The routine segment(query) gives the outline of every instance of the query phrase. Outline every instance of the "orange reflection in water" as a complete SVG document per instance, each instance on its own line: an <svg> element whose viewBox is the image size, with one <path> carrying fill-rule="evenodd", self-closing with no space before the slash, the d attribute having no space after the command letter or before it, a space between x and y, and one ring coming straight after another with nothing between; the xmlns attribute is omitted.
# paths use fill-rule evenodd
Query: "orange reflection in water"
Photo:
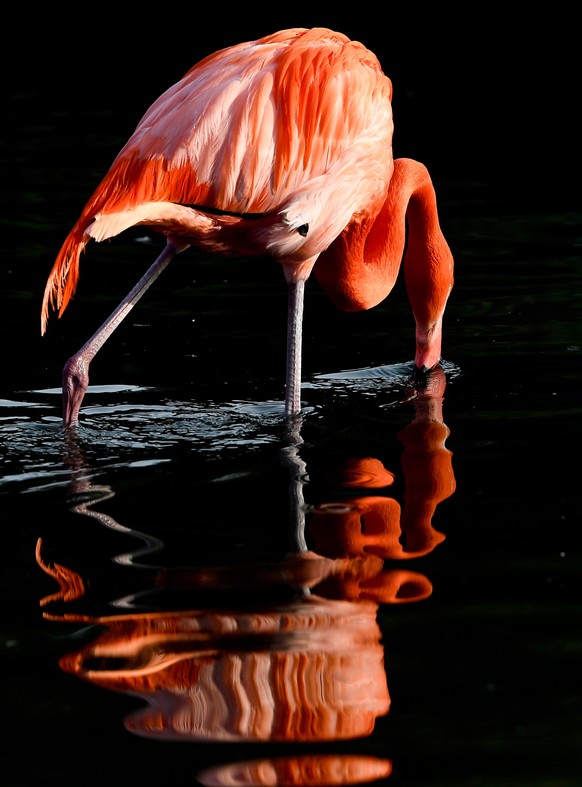
<svg viewBox="0 0 582 787"><path fill-rule="evenodd" d="M387 713L390 705L379 629L376 621L377 605L372 602L348 602L309 597L280 611L252 612L194 612L135 614L88 621L105 625L106 629L93 643L60 659L61 669L97 685L143 698L148 706L125 719L125 727L134 733L154 738L227 741L323 741L369 736L379 715Z"/></svg>
<svg viewBox="0 0 582 787"><path fill-rule="evenodd" d="M438 369L430 376L425 393L414 400L415 419L396 435L404 447L401 459L404 482L403 506L393 497L381 494L393 485L395 476L378 459L370 457L347 460L327 471L332 483L344 493L330 501L317 503L313 508L309 523L309 530L316 553L332 558L363 556L399 561L422 557L431 553L446 537L433 527L432 521L438 505L454 493L456 486L451 453L445 446L450 431L443 420L442 407L446 378L442 369ZM324 595L350 597L374 598L383 603L398 603L423 600L432 594L432 584L423 574L399 569L385 569L375 576L362 582L354 589L345 577L340 589L332 575L319 589ZM353 490L356 494L345 494Z"/></svg>
<svg viewBox="0 0 582 787"><path fill-rule="evenodd" d="M279 787L290 787L294 785L342 785L364 783L387 777L391 774L392 766L389 760L367 756L349 755L304 755L306 756L274 758L220 766L208 769L198 774L197 779L206 787L225 787L229 785L275 785Z"/></svg>
<svg viewBox="0 0 582 787"><path fill-rule="evenodd" d="M311 742L360 738L372 734L377 719L389 712L390 702L377 612L379 605L421 601L432 594L432 584L422 573L385 565L385 561L401 561L428 555L445 537L431 525L437 506L456 490L451 453L445 445L449 432L441 417L445 375L433 375L425 395L415 399L415 419L397 435L404 447L401 459L404 483L403 505L388 495L395 476L375 458L352 459L330 470L338 495L308 508L301 501L305 473L296 451L287 454L286 463L298 456L290 497L298 532L305 523L311 549L293 551L283 560L273 564L199 567L158 573L154 590L188 591L208 588L237 589L264 589L265 602L249 608L138 612L117 615L51 614L47 608L56 602L69 603L84 596L85 582L73 570L43 561L41 539L37 547L37 563L60 585L60 591L41 600L46 618L100 625L102 629L93 642L61 658L61 669L98 686L140 697L145 706L123 720L127 729L137 735L165 740ZM314 757L287 757L221 766L205 771L198 779L205 785L250 784L349 784L383 778L391 773L391 762L371 757L318 755ZM84 502L74 510L125 531L113 519L92 509L94 502ZM270 588L285 586L295 593L292 601L268 603ZM90 492L92 486L85 469L78 491Z"/></svg>
<svg viewBox="0 0 582 787"><path fill-rule="evenodd" d="M250 610L195 610L92 617L67 613L57 619L106 627L93 642L59 660L62 669L94 684L141 697L148 706L125 719L126 728L139 735L168 739L213 740L326 741L367 736L372 732L376 718L388 712L390 704L375 600L335 600L308 594L292 602ZM317 585L332 575L340 585L345 577L351 590L381 574L382 561L375 556L335 561L307 553L283 560L285 580L292 585ZM37 561L43 570L60 580L62 601L69 587L80 583L74 572L43 563L41 541L37 547ZM192 586L196 586L199 573L193 568L189 575ZM209 580L209 568L200 572L206 584ZM247 569L249 582L255 571L252 566Z"/></svg>

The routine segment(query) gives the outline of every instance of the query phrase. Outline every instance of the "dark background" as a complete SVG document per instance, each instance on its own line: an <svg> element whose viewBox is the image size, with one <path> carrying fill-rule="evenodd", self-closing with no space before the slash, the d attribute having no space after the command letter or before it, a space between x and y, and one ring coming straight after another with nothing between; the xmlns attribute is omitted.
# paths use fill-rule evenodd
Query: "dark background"
<svg viewBox="0 0 582 787"><path fill-rule="evenodd" d="M439 181L470 177L488 181L501 199L554 202L559 205L577 198L579 165L579 43L576 39L578 24L572 12L565 13L559 5L544 6L543 13L508 13L508 6L474 5L454 9L407 3L395 7L391 4L366 7L282 13L256 10L256 6L222 8L168 4L151 15L143 10L126 13L123 6L94 10L88 6L71 15L51 9L27 17L16 8L13 26L5 29L6 36L14 35L14 46L2 48L8 114L4 129L7 145L29 164L44 151L25 150L26 142L16 133L23 123L45 124L50 135L51 119L70 112L71 140L83 132L101 106L120 113L111 122L111 139L103 139L103 160L96 162L95 183L85 184L84 202L150 104L202 57L219 48L265 35L285 27L328 26L364 43L377 54L394 87L395 155L421 159ZM77 215L65 217L62 226L67 229ZM24 174L19 166L10 177ZM63 148L63 160L71 155Z"/></svg>
<svg viewBox="0 0 582 787"><path fill-rule="evenodd" d="M579 485L575 457L579 443L579 271L581 233L570 217L580 212L579 29L577 16L555 4L516 15L509 6L455 6L455 12L423 4L361 6L343 11L278 14L252 6L118 5L110 7L76 6L68 10L17 8L3 19L0 247L0 334L3 338L2 398L15 400L3 437L11 453L4 472L19 479L3 510L7 625L25 644L6 661L4 699L19 746L5 747L21 778L15 784L110 781L120 774L142 784L178 782L198 768L189 747L152 752L147 741L126 737L121 724L128 698L100 694L60 673L56 661L71 643L41 626L38 600L55 589L34 563L34 546L40 534L58 563L75 565L88 554L102 570L102 553L120 550L118 537L64 515L62 446L46 417L59 415L58 400L36 392L59 384L62 365L151 262L151 254L124 242L90 251L83 267L83 288L73 308L40 339L40 300L54 257L81 209L150 104L200 58L221 47L292 26L328 26L374 49L394 86L395 154L424 161L433 175L456 260L456 285L446 318L446 358L460 365L464 376L447 388L446 410L458 486L443 519L448 541L425 562L436 589L432 604L390 614L388 673L394 710L378 729L407 784L458 783L463 772L475 783L542 784L559 778L579 762ZM192 286L194 264L186 258L173 266L140 306L137 329L130 322L94 364L94 383L120 382L152 386L152 404L166 401L160 383L170 371L185 403L202 400L190 382L208 375L217 400L269 400L281 394L283 347L272 347L284 327L285 290L276 270L263 289L230 267L230 282L221 287L222 273L206 274L213 287ZM180 547L191 542L218 506L229 524L240 501L236 493L216 501L215 471L199 448L206 421L186 418L188 440L181 444L171 418L126 421L113 393L113 413L87 416L85 443L104 483L112 482L116 495L111 504L121 523L148 528L167 502L169 514L159 517L159 532ZM399 329L400 301L394 292L385 308L356 316L356 329L328 306L318 317L318 290L311 286L305 324L318 327L305 347L305 369L337 370L407 358L411 333ZM258 521L244 526L245 539L264 539L286 505L287 483L263 484L260 460L223 450L219 475L255 479L239 498ZM353 443L374 455L397 454L396 416L390 408L378 431L362 418L352 426ZM338 404L310 436L323 458L346 438ZM163 472L126 467L123 461L157 454L156 439L170 440L174 460ZM241 330L233 347L220 319L227 308L240 317ZM356 357L358 337L374 337L373 350ZM253 396L245 386L248 376L266 386ZM252 355L244 337L264 337ZM367 416L366 398L356 395L356 407ZM218 758L217 750L204 746L204 758ZM280 465L273 461L265 477L271 479ZM196 266L197 283L210 267ZM28 400L46 405L27 411Z"/></svg>
<svg viewBox="0 0 582 787"><path fill-rule="evenodd" d="M52 8L29 13L23 8L14 9L12 25L4 30L14 40L1 51L5 89L0 154L3 188L0 193L0 332L7 337L3 375L8 397L18 368L18 388L58 385L64 359L77 349L83 331L71 309L40 338L40 307L45 284L57 252L85 204L151 103L201 58L221 47L262 36L287 27L327 26L362 42L377 54L394 87L394 154L419 159L428 166L435 184L443 228L457 260L455 298L460 297L464 264L459 251L483 248L484 241L501 242L506 234L497 224L484 222L481 207L518 229L520 216L540 216L549 230L549 248L538 250L536 238L524 237L532 261L539 250L546 265L556 244L582 234L579 226L564 223L563 217L580 211L580 141L577 19L554 4L544 15L508 13L505 7L471 5L471 13L414 5L337 10L301 11L285 14L239 6L217 9L170 5L152 14L118 5L108 9L84 7L72 15ZM138 256L135 267L115 265L115 286L104 288L114 300L129 290L143 270L143 257ZM97 265L83 265L83 293L102 293L103 248ZM496 265L482 286L503 287L502 278L515 276L515 266ZM535 292L544 276L525 276L524 292ZM88 315L86 332L92 332L106 314ZM38 380L37 369L45 369L46 378ZM101 363L109 362L104 348ZM536 313L536 321L549 315Z"/></svg>

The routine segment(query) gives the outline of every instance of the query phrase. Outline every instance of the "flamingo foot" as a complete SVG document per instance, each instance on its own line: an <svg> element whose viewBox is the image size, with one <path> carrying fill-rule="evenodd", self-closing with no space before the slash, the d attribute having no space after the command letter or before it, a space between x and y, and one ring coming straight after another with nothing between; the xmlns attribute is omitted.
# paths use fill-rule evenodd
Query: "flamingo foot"
<svg viewBox="0 0 582 787"><path fill-rule="evenodd" d="M89 383L88 365L84 356L81 352L70 358L64 366L62 378L63 402L63 426L67 428L78 425L79 413L82 402Z"/></svg>

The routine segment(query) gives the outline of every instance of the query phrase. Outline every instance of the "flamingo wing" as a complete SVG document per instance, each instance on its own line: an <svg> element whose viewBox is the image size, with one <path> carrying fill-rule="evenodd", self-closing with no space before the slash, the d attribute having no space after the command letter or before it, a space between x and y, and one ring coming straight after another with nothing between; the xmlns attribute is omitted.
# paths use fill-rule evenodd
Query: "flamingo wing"
<svg viewBox="0 0 582 787"><path fill-rule="evenodd" d="M198 207L239 214L267 214L302 200L317 206L321 220L314 248L320 252L340 233L353 214L386 192L392 159L392 88L375 55L358 42L330 30L295 28L217 51L199 62L152 104L94 193L61 248L46 284L40 325L44 334L50 306L63 313L78 284L80 255L91 237L97 241L115 236L130 227L141 223L167 235L182 230L192 243L210 229L211 221ZM302 222L298 207L296 223Z"/></svg>

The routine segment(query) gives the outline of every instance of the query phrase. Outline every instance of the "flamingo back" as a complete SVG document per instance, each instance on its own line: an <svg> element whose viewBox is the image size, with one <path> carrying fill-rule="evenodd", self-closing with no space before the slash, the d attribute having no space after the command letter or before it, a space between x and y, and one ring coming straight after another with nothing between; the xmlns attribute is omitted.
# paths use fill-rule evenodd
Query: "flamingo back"
<svg viewBox="0 0 582 787"><path fill-rule="evenodd" d="M44 333L50 307L57 308L61 316L78 284L80 255L91 237L103 241L136 224L145 224L162 233L175 232L176 221L165 223L166 209L157 214L153 203L199 207L243 215L275 213L299 198L318 202L321 219L319 250L332 243L353 214L383 200L392 161L392 84L382 71L377 57L360 43L325 28L295 28L217 51L199 62L153 103L97 188L61 248L46 285L41 320Z"/></svg>

